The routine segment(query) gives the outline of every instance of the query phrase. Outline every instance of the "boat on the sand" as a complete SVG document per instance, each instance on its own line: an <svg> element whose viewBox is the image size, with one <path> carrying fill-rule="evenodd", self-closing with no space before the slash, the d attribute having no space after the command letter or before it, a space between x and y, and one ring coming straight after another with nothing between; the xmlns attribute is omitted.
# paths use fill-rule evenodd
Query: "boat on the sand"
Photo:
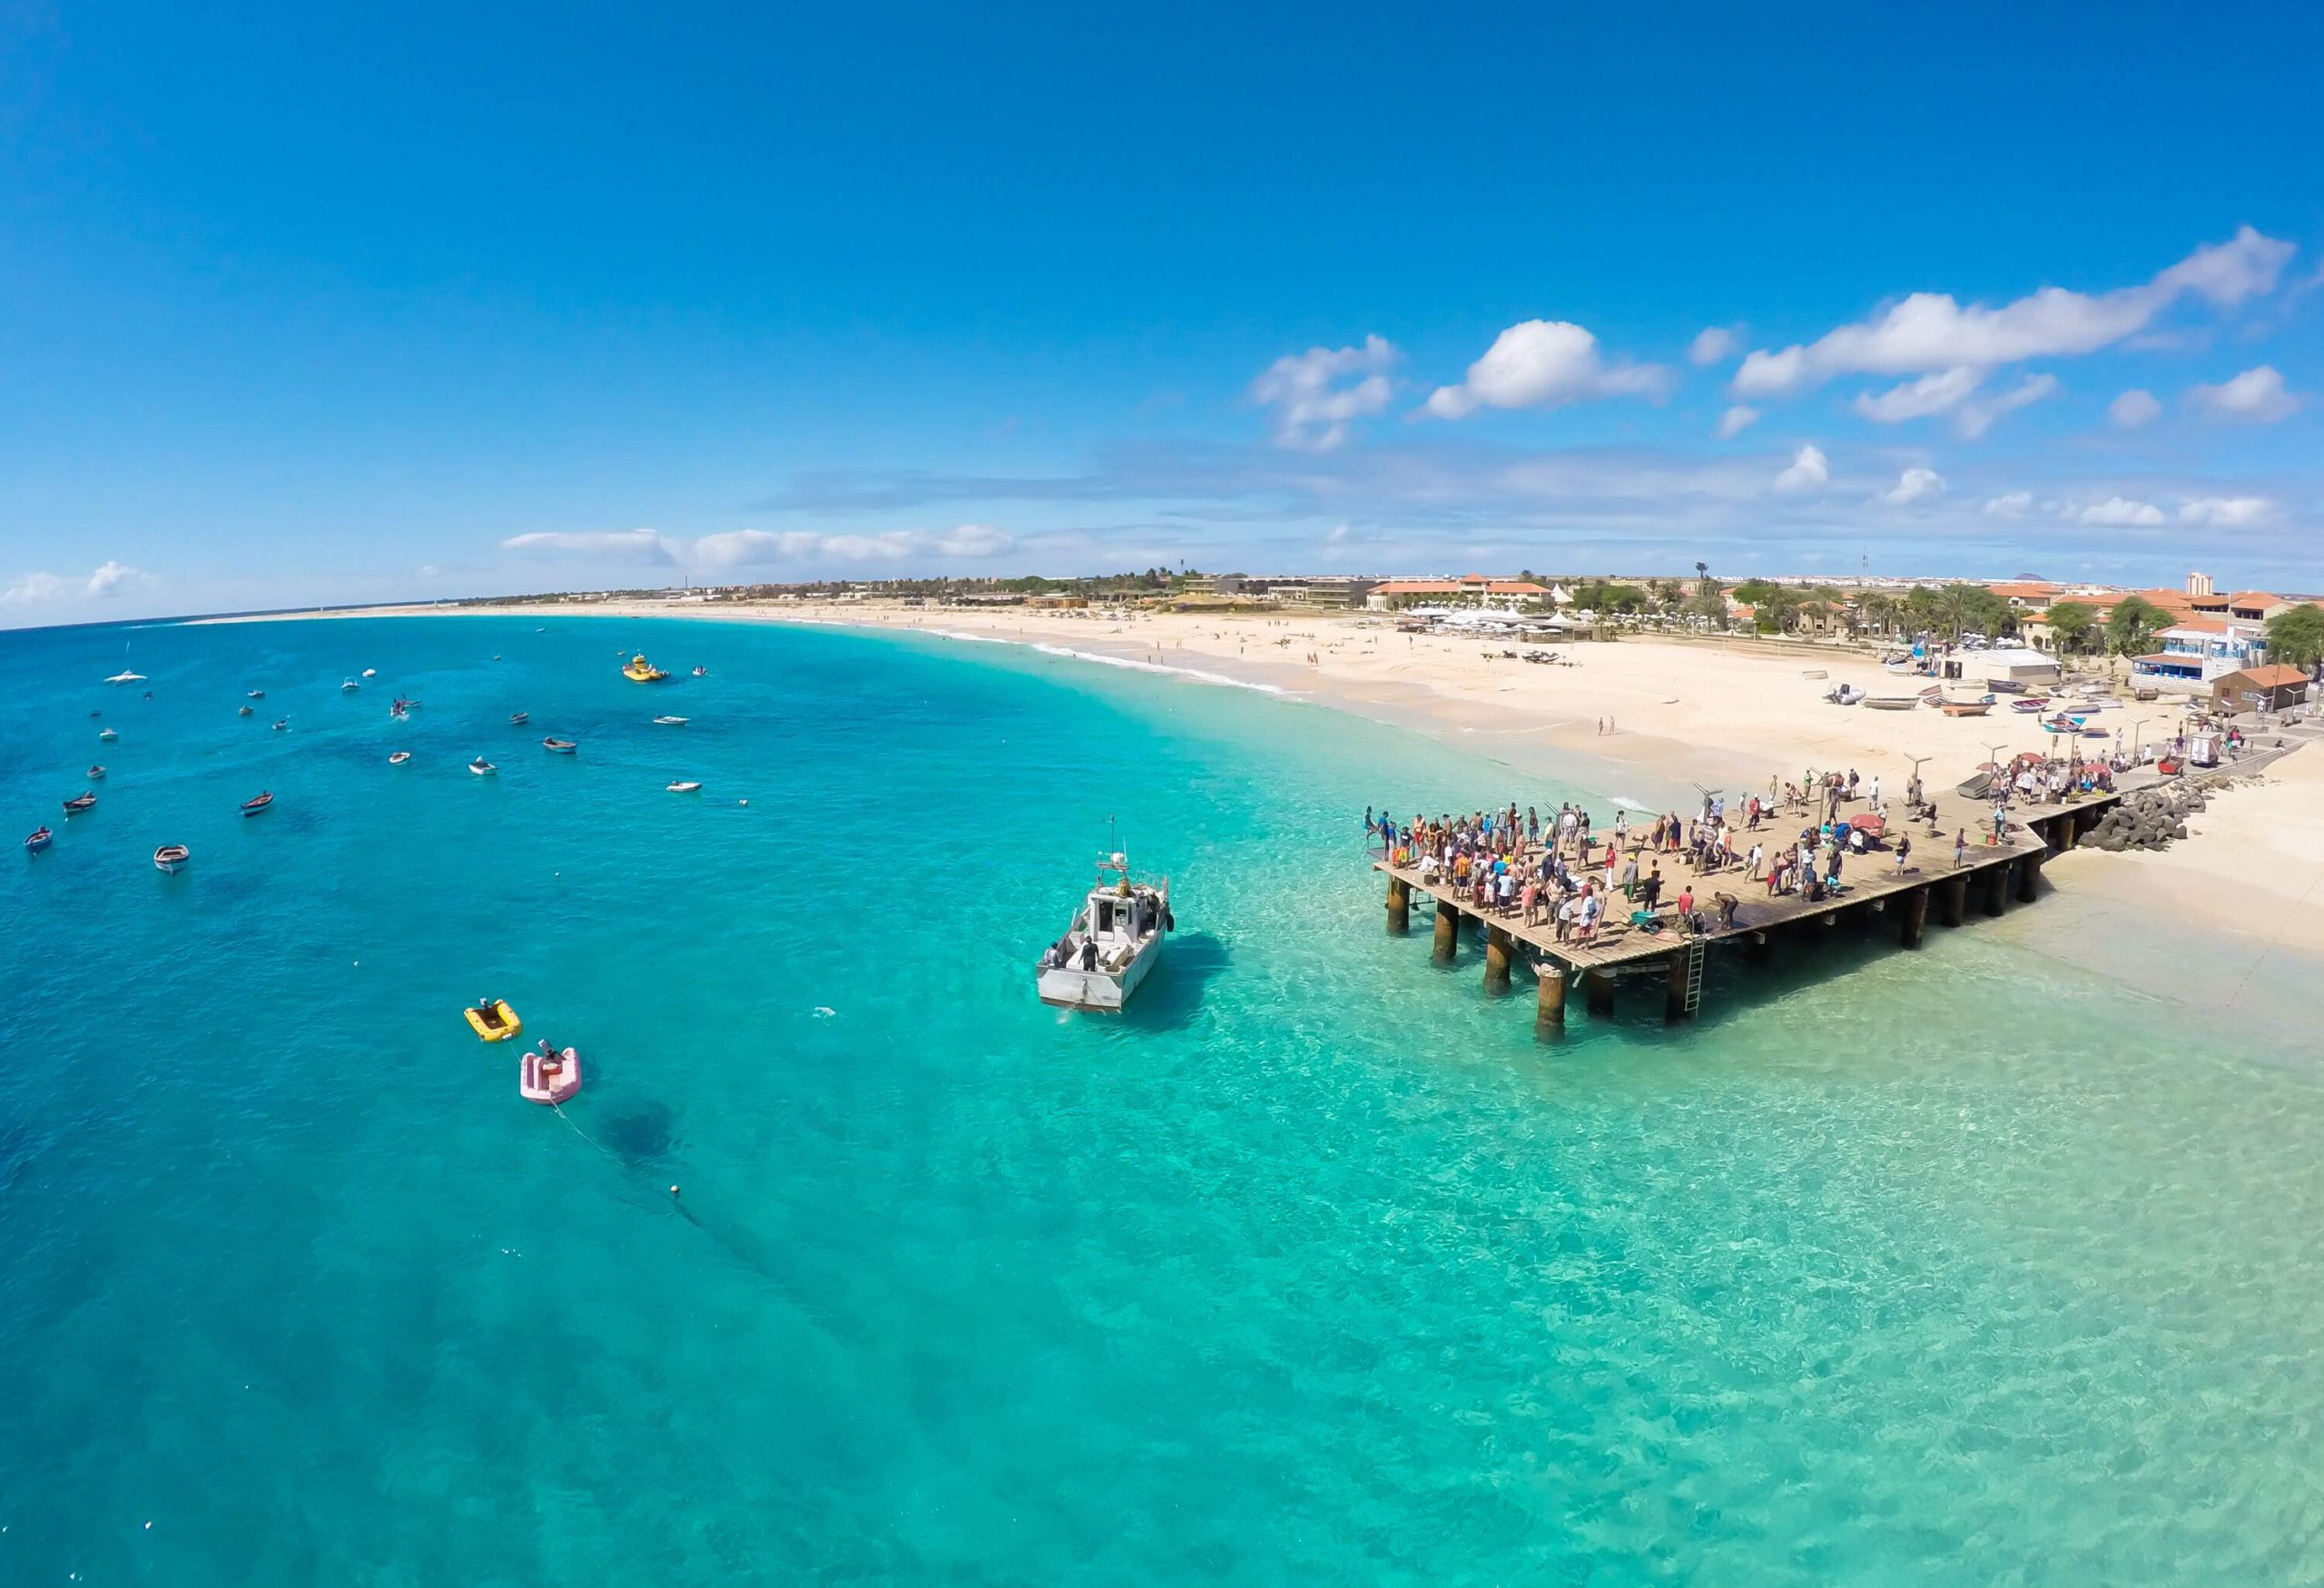
<svg viewBox="0 0 2324 1588"><path fill-rule="evenodd" d="M1993 703L1989 701L1965 701L1949 699L1940 702L1940 709L1947 717L1974 717L1985 715L1989 711Z"/></svg>
<svg viewBox="0 0 2324 1588"><path fill-rule="evenodd" d="M1917 695L1897 696L1883 696L1866 695L1860 704L1867 709L1889 711L1906 711L1915 709L1921 704Z"/></svg>

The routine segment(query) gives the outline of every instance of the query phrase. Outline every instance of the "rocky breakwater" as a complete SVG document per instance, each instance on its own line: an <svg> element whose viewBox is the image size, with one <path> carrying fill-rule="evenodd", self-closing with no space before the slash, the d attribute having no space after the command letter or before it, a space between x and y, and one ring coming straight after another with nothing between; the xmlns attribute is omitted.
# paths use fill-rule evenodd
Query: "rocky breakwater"
<svg viewBox="0 0 2324 1588"><path fill-rule="evenodd" d="M2081 845L2112 853L2161 850L2191 835L2186 818L2207 810L2209 795L2259 778L2227 777L2200 784L2180 782L2132 794L2111 809L2080 841Z"/></svg>

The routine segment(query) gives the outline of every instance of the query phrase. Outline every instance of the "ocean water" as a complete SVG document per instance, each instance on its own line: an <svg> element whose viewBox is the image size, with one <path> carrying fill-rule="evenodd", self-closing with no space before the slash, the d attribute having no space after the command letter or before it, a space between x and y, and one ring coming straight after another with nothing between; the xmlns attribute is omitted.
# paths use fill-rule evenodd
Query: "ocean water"
<svg viewBox="0 0 2324 1588"><path fill-rule="evenodd" d="M0 635L0 807L60 833L0 885L0 1583L202 1585L800 1583L2252 1583L2324 1578L2324 1376L2316 1301L2324 1226L2324 1099L2309 1054L2267 1047L1971 926L1908 956L1848 938L1714 978L1702 1023L1669 1032L1650 993L1541 1045L1527 996L1484 998L1475 948L1439 970L1423 931L1390 939L1360 849L1360 812L1582 795L1314 705L999 646L746 626L451 617ZM1171 875L1180 932L1128 1016L1061 1017L1032 999L1029 962L1083 889L1113 817L1140 869ZM487 991L586 1058L587 1088L558 1114L517 1099L512 1053L477 1042L458 1011ZM636 646L691 677L649 690L615 672ZM56 805L102 757L99 808L67 824ZM154 693L106 689L124 646ZM167 840L194 851L176 878L147 860Z"/></svg>

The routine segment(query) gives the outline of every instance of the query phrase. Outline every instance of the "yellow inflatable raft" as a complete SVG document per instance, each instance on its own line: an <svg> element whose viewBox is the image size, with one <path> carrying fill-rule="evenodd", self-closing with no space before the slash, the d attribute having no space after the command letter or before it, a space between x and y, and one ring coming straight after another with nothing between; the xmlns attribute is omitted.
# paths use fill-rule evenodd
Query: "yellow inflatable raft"
<svg viewBox="0 0 2324 1588"><path fill-rule="evenodd" d="M623 675L633 681L643 683L662 681L668 676L667 673L653 665L641 654L635 654L622 669Z"/></svg>
<svg viewBox="0 0 2324 1588"><path fill-rule="evenodd" d="M508 1002L503 1000L495 1002L489 1011L477 1005L470 1005L464 1011L468 1021L482 1041L488 1042L497 1041L518 1035L522 1029L521 1019Z"/></svg>

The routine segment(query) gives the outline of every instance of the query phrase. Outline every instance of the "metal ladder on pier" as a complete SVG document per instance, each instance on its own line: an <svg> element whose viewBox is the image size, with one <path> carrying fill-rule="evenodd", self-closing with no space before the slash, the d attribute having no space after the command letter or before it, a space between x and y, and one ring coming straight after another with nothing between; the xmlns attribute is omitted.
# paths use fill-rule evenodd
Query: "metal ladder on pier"
<svg viewBox="0 0 2324 1588"><path fill-rule="evenodd" d="M1700 1002L1704 977L1705 944L1699 936L1689 942L1687 955L1684 1008L1686 1015L1690 1019L1697 1014Z"/></svg>

